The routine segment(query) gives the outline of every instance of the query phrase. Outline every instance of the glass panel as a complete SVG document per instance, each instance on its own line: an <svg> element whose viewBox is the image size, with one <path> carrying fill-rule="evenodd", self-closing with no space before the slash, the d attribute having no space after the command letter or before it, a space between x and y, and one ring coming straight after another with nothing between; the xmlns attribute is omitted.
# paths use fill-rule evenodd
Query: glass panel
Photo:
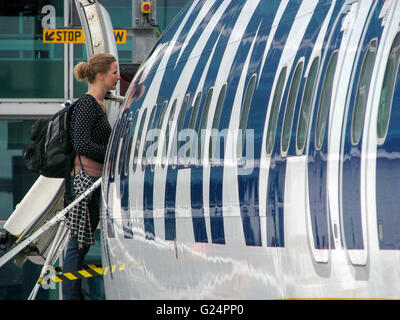
<svg viewBox="0 0 400 320"><path fill-rule="evenodd" d="M157 17L157 23L160 27L162 31L164 31L168 25L179 12L188 2L187 0L157 0L157 7L156 11Z"/></svg>
<svg viewBox="0 0 400 320"><path fill-rule="evenodd" d="M134 170L135 172L138 161L138 158L137 158L139 150L141 140L142 136L143 129L145 120L146 119L147 109L145 109L142 114L142 115L139 128L137 134L136 133L135 149L133 161L133 172Z"/></svg>
<svg viewBox="0 0 400 320"><path fill-rule="evenodd" d="M49 44L42 41L43 34L42 21L48 24L54 22L56 27L62 28L64 24L64 8L63 1L50 0L45 2L37 0L30 1L15 1L11 3L3 0L0 4L0 84L0 98L64 98L64 46L60 44ZM42 9L46 5L53 9L42 14Z"/></svg>
<svg viewBox="0 0 400 320"><path fill-rule="evenodd" d="M194 130L196 122L198 116L199 108L201 100L201 96L202 94L200 91L197 95L193 108L193 109L189 123L189 129L190 129Z"/></svg>
<svg viewBox="0 0 400 320"><path fill-rule="evenodd" d="M199 111L199 108L201 100L202 92L199 92L196 97L196 99L193 106L192 112L190 117L188 129L189 129L188 133L190 134L194 134L194 131ZM192 145L189 145L189 147L186 151L186 159L190 158L191 150L195 150L194 141L195 143L195 138L194 136L190 137L188 136L185 142L189 142L191 138L192 140Z"/></svg>
<svg viewBox="0 0 400 320"><path fill-rule="evenodd" d="M149 146L148 137L149 130L153 127L153 124L155 117L156 110L157 106L155 105L152 110L149 121L147 127L145 135L144 134L145 139L145 143L144 148L142 154L142 171L144 171L145 167L145 166L147 163L146 154L148 146Z"/></svg>
<svg viewBox="0 0 400 320"><path fill-rule="evenodd" d="M85 44L74 44L73 50L74 58L74 66L78 64L79 62L83 61L87 61L87 57ZM75 98L78 98L88 91L88 83L86 80L81 82L75 79L75 76L73 76L73 85L74 93L73 93Z"/></svg>
<svg viewBox="0 0 400 320"><path fill-rule="evenodd" d="M127 115L125 112L122 118L119 123L118 135L112 140L116 142L115 151L115 156L117 156L124 134L125 131L126 133L127 128L126 123L127 125ZM117 173L118 168L116 162L116 157L111 165L111 169L112 171L111 176L114 177ZM120 162L118 165L120 166Z"/></svg>
<svg viewBox="0 0 400 320"><path fill-rule="evenodd" d="M111 21L114 28L122 28L132 26L132 0L101 0L101 3L108 12L110 16Z"/></svg>
<svg viewBox="0 0 400 320"><path fill-rule="evenodd" d="M225 99L226 91L226 84L224 84L220 91L215 112L213 121L212 128L214 131L211 132L209 146L209 159L211 160L214 155L214 150L216 143L215 138L213 135L215 134L214 130L218 130L222 109L223 104Z"/></svg>
<svg viewBox="0 0 400 320"><path fill-rule="evenodd" d="M143 162L145 164L152 163L152 157L153 145L152 145L155 141L157 135L156 134L154 129L155 129L154 125L157 125L156 117L158 105L154 105L150 121L148 126L147 131L146 139L144 148L142 158L144 157ZM162 107L161 105L160 110L161 112Z"/></svg>
<svg viewBox="0 0 400 320"><path fill-rule="evenodd" d="M285 115L284 121L284 125L282 131L281 146L283 154L288 151L290 139L292 131L293 117L299 90L300 82L303 71L304 62L302 60L297 66L296 70L293 77L292 82L290 89Z"/></svg>
<svg viewBox="0 0 400 320"><path fill-rule="evenodd" d="M315 82L319 64L319 57L316 57L313 62L308 75L300 111L299 120L296 137L296 142L297 148L299 152L303 152L305 144L307 131L308 127L309 117L310 107L311 109L312 97L314 92Z"/></svg>
<svg viewBox="0 0 400 320"><path fill-rule="evenodd" d="M190 97L189 93L188 95L185 96L180 112L178 119L178 127L177 125L178 131L178 135L179 133L179 131L182 130L186 114L187 110L188 112L188 108Z"/></svg>
<svg viewBox="0 0 400 320"><path fill-rule="evenodd" d="M35 120L0 120L0 221L0 229L13 212L16 206L20 202L39 176L39 175L28 170L25 165L23 159L23 152L31 142L29 132ZM0 268L0 300L25 300L29 295L36 282L43 265L37 265L27 261L21 269L15 265L13 259ZM39 290L37 299L44 300L57 299L57 290ZM0 258L5 253L0 252Z"/></svg>
<svg viewBox="0 0 400 320"><path fill-rule="evenodd" d="M255 88L256 78L257 80L257 75L253 75L250 79L246 90L243 103L241 109L239 128L239 133L241 133L241 140L238 139L238 144L241 143L238 147L238 152L239 158L242 154L242 151L244 146L244 142L246 137L246 133L248 117L252 100Z"/></svg>
<svg viewBox="0 0 400 320"><path fill-rule="evenodd" d="M119 120L116 125L113 127L111 135L109 141L109 145L110 143L111 147L107 149L105 157L105 165L103 169L103 174L107 175L109 174L112 178L113 176L112 164L116 161L114 161L115 153L115 147L121 124Z"/></svg>
<svg viewBox="0 0 400 320"><path fill-rule="evenodd" d="M165 138L164 149L163 158L165 155L166 159L162 159L162 167L164 168L167 160L168 154L167 155L169 145L169 141L171 128L174 117L177 101L175 98L168 118L168 122L167 124Z"/></svg>
<svg viewBox="0 0 400 320"><path fill-rule="evenodd" d="M128 142L128 139L132 121L132 112L130 112L127 119L123 134L123 137L121 137L122 141L122 144L120 149L118 167L118 173L122 173L121 172L123 160L124 151L126 147L126 143Z"/></svg>
<svg viewBox="0 0 400 320"><path fill-rule="evenodd" d="M279 76L275 90L273 101L271 107L271 111L269 119L267 135L266 146L266 151L268 155L272 153L273 148L275 139L277 123L279 110L280 109L281 101L282 96L285 82L287 68L285 66L281 71Z"/></svg>
<svg viewBox="0 0 400 320"><path fill-rule="evenodd" d="M393 100L394 87L397 76L399 64L400 52L400 33L398 33L395 38L392 45L387 64L383 83L379 105L377 125L377 134L379 139L384 139L386 136L389 124L390 117ZM383 140L380 144L383 144Z"/></svg>
<svg viewBox="0 0 400 320"><path fill-rule="evenodd" d="M315 134L315 145L316 149L320 149L322 146L324 140L327 123L327 119L331 100L333 83L337 63L338 51L335 51L332 55L328 65L324 80L321 96L317 119L316 129Z"/></svg>
<svg viewBox="0 0 400 320"><path fill-rule="evenodd" d="M208 93L205 102L202 112L199 129L198 132L198 159L201 160L202 152L202 146L203 136L205 136L205 132L203 132L206 128L208 116L209 108L211 103L213 92L213 88L211 88Z"/></svg>
<svg viewBox="0 0 400 320"><path fill-rule="evenodd" d="M133 121L133 124L131 125L129 142L128 149L126 155L127 158L126 158L124 170L126 176L128 174L129 164L129 158L131 153L134 135L135 130L137 122L139 111L138 109L135 113Z"/></svg>
<svg viewBox="0 0 400 320"><path fill-rule="evenodd" d="M372 73L375 62L377 47L377 39L373 39L370 43L366 52L362 66L359 82L357 90L357 94L355 104L353 111L352 120L351 134L352 144L357 145L360 140L364 123L364 119L369 90Z"/></svg>
<svg viewBox="0 0 400 320"><path fill-rule="evenodd" d="M164 101L161 108L160 115L158 119L156 128L157 132L155 134L152 149L152 170L154 170L155 164L155 159L153 159L157 156L158 152L158 148L160 136L159 136L163 121L166 111L168 105L168 101Z"/></svg>
<svg viewBox="0 0 400 320"><path fill-rule="evenodd" d="M176 131L176 145L174 150L173 151L174 157L176 157L178 153L179 141L179 134L181 131L183 127L186 116L186 114L189 110L188 106L189 106L190 95L188 94L187 94L184 99L179 113L177 126Z"/></svg>
<svg viewBox="0 0 400 320"><path fill-rule="evenodd" d="M35 120L0 120L0 208L0 220L7 220L14 210L15 206L19 203L39 176L38 174L32 172L27 169L23 160L23 152L31 142L29 132Z"/></svg>

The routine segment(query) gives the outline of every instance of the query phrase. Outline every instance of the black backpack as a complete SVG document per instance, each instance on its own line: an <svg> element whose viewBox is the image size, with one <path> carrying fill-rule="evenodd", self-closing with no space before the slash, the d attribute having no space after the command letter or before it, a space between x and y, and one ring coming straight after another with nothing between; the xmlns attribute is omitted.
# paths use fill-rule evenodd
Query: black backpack
<svg viewBox="0 0 400 320"><path fill-rule="evenodd" d="M28 169L38 173L46 177L55 178L67 178L70 174L75 154L71 141L70 132L70 121L73 108L76 102L72 104L68 101L66 101L63 108L52 116L52 118L43 118L36 121L33 125L30 132L30 136L33 143L27 147L23 155L24 161Z"/></svg>

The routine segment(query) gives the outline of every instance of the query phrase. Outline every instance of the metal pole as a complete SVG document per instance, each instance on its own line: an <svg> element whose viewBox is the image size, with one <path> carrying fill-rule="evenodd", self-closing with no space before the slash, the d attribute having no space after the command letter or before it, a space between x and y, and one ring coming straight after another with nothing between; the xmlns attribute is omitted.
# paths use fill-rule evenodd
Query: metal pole
<svg viewBox="0 0 400 320"><path fill-rule="evenodd" d="M48 255L44 264L38 280L33 289L29 297L28 296L28 300L34 300L40 287L41 283L41 281L52 264L54 259L57 258L57 254L59 253L59 248L64 242L65 235L68 233L68 229L66 227L65 223L65 219L61 221L61 222L56 235L53 241L50 249Z"/></svg>

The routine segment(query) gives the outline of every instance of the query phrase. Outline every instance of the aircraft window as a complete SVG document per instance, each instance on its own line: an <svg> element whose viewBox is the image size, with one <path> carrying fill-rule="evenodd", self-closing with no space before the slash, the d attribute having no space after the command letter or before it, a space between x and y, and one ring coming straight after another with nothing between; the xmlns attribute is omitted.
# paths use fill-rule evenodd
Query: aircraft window
<svg viewBox="0 0 400 320"><path fill-rule="evenodd" d="M137 160L140 145L143 129L146 116L147 112L147 110L146 108L143 112L137 134L136 136L135 149L133 161L133 172L134 170L135 172L138 160L138 158Z"/></svg>
<svg viewBox="0 0 400 320"><path fill-rule="evenodd" d="M155 116L156 114L157 109L157 105L154 105L151 117L147 131L146 140L144 148L142 157L144 157L143 162L144 164L151 163L152 157L153 146L152 144L154 141L157 135L154 131L150 132L150 130L154 129Z"/></svg>
<svg viewBox="0 0 400 320"><path fill-rule="evenodd" d="M396 81L399 66L400 50L400 33L397 33L392 45L386 67L383 83L379 104L377 123L377 135L380 140L378 144L383 144L387 133L391 112L393 102L395 79Z"/></svg>
<svg viewBox="0 0 400 320"><path fill-rule="evenodd" d="M126 122L122 139L122 145L120 151L118 166L118 170L117 172L121 173L123 158L123 154L128 140L128 136L130 131L130 129L132 122L132 116L133 112L130 112Z"/></svg>
<svg viewBox="0 0 400 320"><path fill-rule="evenodd" d="M200 105L202 92L199 92L197 95L193 108L193 109L189 123L189 128L193 130L194 130L196 122L197 116L198 118L199 107Z"/></svg>
<svg viewBox="0 0 400 320"><path fill-rule="evenodd" d="M178 120L178 134L180 130L182 130L185 118L186 112L187 112L189 108L188 109L189 104L190 96L191 95L187 94L184 99L180 112L180 114Z"/></svg>
<svg viewBox="0 0 400 320"><path fill-rule="evenodd" d="M118 153L120 144L121 142L121 136L124 129L125 131L126 127L125 126L126 122L127 114L125 113L122 118L120 122L118 123L118 127L117 132L114 138L113 145L114 146L113 151L116 157ZM110 168L112 178L114 178L115 174L116 167L116 163L117 159L115 158L112 163L111 166L111 170Z"/></svg>
<svg viewBox="0 0 400 320"><path fill-rule="evenodd" d="M211 159L214 155L214 151L216 143L216 141L214 141L214 134L218 132L219 125L222 109L223 104L225 99L227 85L225 83L221 88L217 103L213 121L212 125L212 129L216 129L212 131L211 130L211 134L209 144L209 157L210 161ZM218 139L218 133L217 135L216 139Z"/></svg>
<svg viewBox="0 0 400 320"><path fill-rule="evenodd" d="M165 167L165 163L168 159L168 151L170 134L172 123L174 117L177 101L177 99L175 99L172 106L169 116L167 125L166 129L165 140L164 149L165 153L162 155L167 157L162 161L162 165L163 169Z"/></svg>
<svg viewBox="0 0 400 320"><path fill-rule="evenodd" d="M282 153L286 154L288 150L291 136L292 130L294 111L298 95L301 78L303 72L304 62L302 61L298 63L298 64L294 73L289 93L288 100L285 113L284 123L282 131L281 140L281 147Z"/></svg>
<svg viewBox="0 0 400 320"><path fill-rule="evenodd" d="M142 154L142 171L144 171L145 167L146 163L147 165L147 160L146 155L148 147L150 144L148 140L148 134L151 127L152 129L155 116L156 108L157 106L155 105L152 110L149 121L147 127L146 131L145 129L146 134L144 135L145 139L145 145Z"/></svg>
<svg viewBox="0 0 400 320"><path fill-rule="evenodd" d="M173 151L174 157L174 159L177 155L179 144L179 134L181 131L183 127L185 118L186 116L186 112L190 109L188 108L189 104L190 96L191 95L187 94L184 99L182 103L181 110L180 108L178 119L176 133L176 143L175 147Z"/></svg>
<svg viewBox="0 0 400 320"><path fill-rule="evenodd" d="M377 39L375 38L370 42L364 57L360 74L360 77L356 94L356 98L352 116L351 139L353 145L357 145L360 140L364 123L364 119L370 84L371 78L376 56L377 48Z"/></svg>
<svg viewBox="0 0 400 320"><path fill-rule="evenodd" d="M115 140L116 138L117 132L119 128L119 127L118 123L116 123L113 128L112 131L110 138L111 143L111 147L107 149L105 157L106 161L105 160L106 166L102 169L104 169L106 174L113 175L112 171L111 170L111 157L113 153Z"/></svg>
<svg viewBox="0 0 400 320"><path fill-rule="evenodd" d="M189 122L188 131L190 135L194 134L194 131L199 111L200 104L201 100L202 93L201 91L197 94ZM193 145L188 145L190 146L189 147L186 151L186 158L187 160L190 156L190 155ZM193 144L194 142L195 136L189 136L186 138L186 142L192 141L190 142Z"/></svg>
<svg viewBox="0 0 400 320"><path fill-rule="evenodd" d="M213 92L213 88L210 88L207 95L203 109L198 132L198 160L202 161L201 160L201 156L202 156L201 152L202 146L203 134L205 137L205 132L203 132L206 128L208 115L209 109L211 103Z"/></svg>
<svg viewBox="0 0 400 320"><path fill-rule="evenodd" d="M266 150L267 154L271 154L273 149L275 139L278 115L281 103L281 100L284 88L285 81L287 69L285 66L281 71L278 79L274 94L268 126L266 145Z"/></svg>
<svg viewBox="0 0 400 320"><path fill-rule="evenodd" d="M328 114L331 101L333 82L336 69L338 55L338 51L335 51L332 55L329 62L326 72L323 85L320 99L320 103L318 112L316 128L315 133L315 146L317 150L321 149L324 139L327 123Z"/></svg>
<svg viewBox="0 0 400 320"><path fill-rule="evenodd" d="M126 155L125 167L124 168L125 175L128 175L129 163L129 159L131 152L132 148L132 144L134 136L135 129L137 122L139 111L138 109L135 113L133 120L133 121L130 132L131 132L131 135L129 141L128 149Z"/></svg>
<svg viewBox="0 0 400 320"><path fill-rule="evenodd" d="M303 152L305 144L308 125L309 120L309 116L312 100L316 79L319 63L319 57L316 57L313 61L308 75L301 106L296 136L296 145L299 152Z"/></svg>
<svg viewBox="0 0 400 320"><path fill-rule="evenodd" d="M241 139L242 140L238 139L238 144L241 142L241 145L238 145L238 154L240 158L241 157L245 139L246 135L246 132L248 117L253 96L254 93L257 76L256 74L252 75L247 86L242 105L240 114L239 133L241 133Z"/></svg>
<svg viewBox="0 0 400 320"><path fill-rule="evenodd" d="M156 129L158 132L155 133L155 135L152 148L152 170L154 170L155 166L155 159L154 159L157 155L158 152L159 136L161 128L165 114L168 105L168 101L164 101L164 102L162 105L159 117L157 122Z"/></svg>

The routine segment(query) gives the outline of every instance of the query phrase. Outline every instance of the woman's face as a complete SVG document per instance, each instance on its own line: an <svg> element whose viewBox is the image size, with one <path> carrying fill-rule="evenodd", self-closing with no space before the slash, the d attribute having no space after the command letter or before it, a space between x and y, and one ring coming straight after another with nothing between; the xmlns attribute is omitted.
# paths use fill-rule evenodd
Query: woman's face
<svg viewBox="0 0 400 320"><path fill-rule="evenodd" d="M117 62L113 62L109 71L105 74L104 75L104 83L107 88L107 90L115 90L117 84L120 79L120 76L118 70L118 66Z"/></svg>

